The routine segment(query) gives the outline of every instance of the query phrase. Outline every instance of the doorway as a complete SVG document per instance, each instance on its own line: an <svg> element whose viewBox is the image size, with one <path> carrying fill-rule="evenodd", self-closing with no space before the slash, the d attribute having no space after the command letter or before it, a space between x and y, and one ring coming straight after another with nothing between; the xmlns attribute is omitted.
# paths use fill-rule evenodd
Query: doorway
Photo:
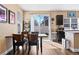
<svg viewBox="0 0 79 59"><path fill-rule="evenodd" d="M62 38L65 38L65 36L63 24L63 15L57 15L56 18L56 25L58 26L57 31L57 41L58 43L62 43Z"/></svg>
<svg viewBox="0 0 79 59"><path fill-rule="evenodd" d="M51 38L51 25L50 16L47 14L35 14L31 15L31 25L30 29L31 27L31 32L35 32L33 31L38 32L41 34L47 34L50 40Z"/></svg>
<svg viewBox="0 0 79 59"><path fill-rule="evenodd" d="M22 29L22 21L20 20L22 20L20 12L18 10L17 15L17 29L18 31L16 32L21 33Z"/></svg>

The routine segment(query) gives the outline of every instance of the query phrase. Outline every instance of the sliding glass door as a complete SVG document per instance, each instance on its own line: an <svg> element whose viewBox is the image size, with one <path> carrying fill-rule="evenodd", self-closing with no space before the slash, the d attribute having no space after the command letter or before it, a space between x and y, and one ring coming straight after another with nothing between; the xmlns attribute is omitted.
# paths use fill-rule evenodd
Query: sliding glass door
<svg viewBox="0 0 79 59"><path fill-rule="evenodd" d="M30 26L31 32L35 32L33 31L38 32L41 34L48 34L50 41L51 39L51 23L50 16L47 14L35 14L31 15L31 25L30 23L31 27Z"/></svg>
<svg viewBox="0 0 79 59"><path fill-rule="evenodd" d="M40 32L38 33L45 34L45 33L48 34L49 32L49 23L48 25L49 21L48 23L49 17L50 16L44 15L36 15L38 14L30 16L32 17L31 24L31 31Z"/></svg>

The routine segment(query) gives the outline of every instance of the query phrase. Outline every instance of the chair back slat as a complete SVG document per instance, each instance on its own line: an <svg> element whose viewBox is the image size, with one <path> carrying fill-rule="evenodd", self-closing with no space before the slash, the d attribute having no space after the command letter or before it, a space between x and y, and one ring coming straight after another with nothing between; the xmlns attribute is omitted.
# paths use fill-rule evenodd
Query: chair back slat
<svg viewBox="0 0 79 59"><path fill-rule="evenodd" d="M38 35L39 32L30 32L33 34Z"/></svg>

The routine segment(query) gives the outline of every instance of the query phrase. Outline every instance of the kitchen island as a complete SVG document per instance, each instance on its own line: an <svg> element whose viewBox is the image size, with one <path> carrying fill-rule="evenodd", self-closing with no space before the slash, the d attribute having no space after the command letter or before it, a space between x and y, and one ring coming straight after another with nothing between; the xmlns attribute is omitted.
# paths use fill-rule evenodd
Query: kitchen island
<svg viewBox="0 0 79 59"><path fill-rule="evenodd" d="M70 45L69 49L73 52L79 52L79 30L64 30L65 32L65 39L69 40L70 42L69 47Z"/></svg>

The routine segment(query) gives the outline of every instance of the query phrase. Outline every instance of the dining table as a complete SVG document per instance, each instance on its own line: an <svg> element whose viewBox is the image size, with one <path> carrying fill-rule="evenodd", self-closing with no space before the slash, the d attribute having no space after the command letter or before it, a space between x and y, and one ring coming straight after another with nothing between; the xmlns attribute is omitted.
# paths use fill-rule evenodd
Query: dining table
<svg viewBox="0 0 79 59"><path fill-rule="evenodd" d="M42 40L43 42L43 37L47 37L49 35L43 34L38 34L39 39L40 38L39 42L40 40L40 45L41 55L42 53L43 47ZM6 36L6 38L12 38L12 34L11 36ZM25 36L27 36L26 34Z"/></svg>

